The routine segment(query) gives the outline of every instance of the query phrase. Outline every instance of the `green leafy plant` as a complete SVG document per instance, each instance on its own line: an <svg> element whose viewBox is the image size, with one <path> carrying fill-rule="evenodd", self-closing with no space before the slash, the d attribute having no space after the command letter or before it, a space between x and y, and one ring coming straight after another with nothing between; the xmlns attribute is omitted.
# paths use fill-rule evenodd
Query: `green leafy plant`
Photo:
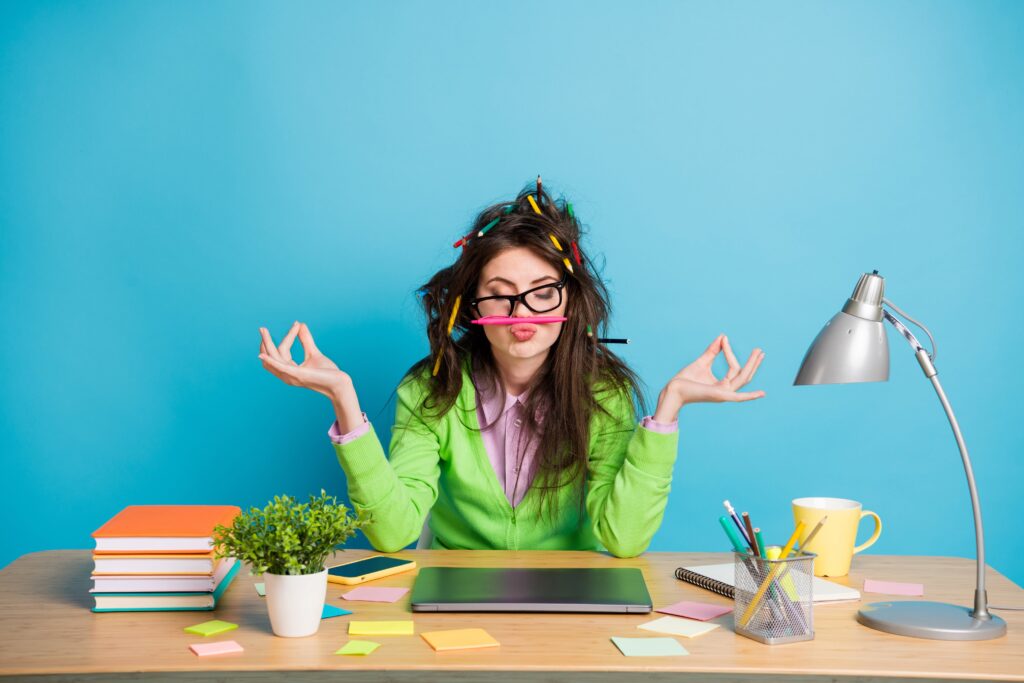
<svg viewBox="0 0 1024 683"><path fill-rule="evenodd" d="M213 537L217 557L234 557L250 564L253 574L305 575L318 573L323 570L327 557L370 520L363 513L354 518L345 505L337 503L337 499L321 490L319 497L310 496L309 502L300 504L291 496L276 496L262 509L253 507L237 516L231 526L217 525Z"/></svg>

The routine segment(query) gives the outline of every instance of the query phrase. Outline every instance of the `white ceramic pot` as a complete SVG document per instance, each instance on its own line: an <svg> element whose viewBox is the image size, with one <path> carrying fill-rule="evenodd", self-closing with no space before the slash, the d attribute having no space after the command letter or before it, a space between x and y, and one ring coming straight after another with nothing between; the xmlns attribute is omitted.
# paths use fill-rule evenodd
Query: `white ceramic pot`
<svg viewBox="0 0 1024 683"><path fill-rule="evenodd" d="M319 627L326 598L327 582L327 569L316 574L304 575L280 575L265 573L264 578L266 598L272 629L275 635L283 637L303 637L315 634Z"/></svg>

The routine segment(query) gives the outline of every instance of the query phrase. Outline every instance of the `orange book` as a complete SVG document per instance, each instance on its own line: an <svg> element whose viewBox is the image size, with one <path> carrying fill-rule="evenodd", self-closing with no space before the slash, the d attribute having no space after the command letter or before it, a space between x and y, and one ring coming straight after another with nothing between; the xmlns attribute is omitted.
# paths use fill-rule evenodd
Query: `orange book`
<svg viewBox="0 0 1024 683"><path fill-rule="evenodd" d="M189 505L143 505L126 507L92 534L96 542L96 553L157 553L208 552L212 547L212 536L214 527L219 524L230 526L241 510L238 506Z"/></svg>

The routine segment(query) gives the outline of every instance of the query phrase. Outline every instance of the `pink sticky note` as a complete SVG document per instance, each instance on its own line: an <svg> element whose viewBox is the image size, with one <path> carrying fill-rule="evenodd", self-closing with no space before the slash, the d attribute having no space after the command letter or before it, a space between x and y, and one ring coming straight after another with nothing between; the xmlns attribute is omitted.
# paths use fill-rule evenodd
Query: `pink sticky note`
<svg viewBox="0 0 1024 683"><path fill-rule="evenodd" d="M222 641L210 643L205 643L193 644L189 646L190 650L198 656L203 656L216 655L240 652L245 651L237 642L233 641Z"/></svg>
<svg viewBox="0 0 1024 683"><path fill-rule="evenodd" d="M871 579L865 579L863 587L863 592L888 594L892 595L919 596L924 596L924 584L873 580Z"/></svg>
<svg viewBox="0 0 1024 683"><path fill-rule="evenodd" d="M342 599L351 600L367 601L378 602L395 602L409 591L409 588L399 587L380 587L360 586L342 595Z"/></svg>
<svg viewBox="0 0 1024 683"><path fill-rule="evenodd" d="M664 613L697 620L704 621L723 615L732 611L732 607L705 603L685 601L681 601L672 605L654 610L660 613Z"/></svg>

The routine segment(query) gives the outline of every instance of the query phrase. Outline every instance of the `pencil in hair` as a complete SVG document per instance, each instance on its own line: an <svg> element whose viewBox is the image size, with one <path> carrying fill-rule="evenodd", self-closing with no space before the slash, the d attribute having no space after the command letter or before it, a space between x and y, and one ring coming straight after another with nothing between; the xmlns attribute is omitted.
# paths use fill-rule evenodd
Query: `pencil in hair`
<svg viewBox="0 0 1024 683"><path fill-rule="evenodd" d="M558 251L563 251L562 246L553 233L549 233L549 237L552 242Z"/></svg>
<svg viewBox="0 0 1024 683"><path fill-rule="evenodd" d="M500 216L499 218L495 218L491 221L483 228L477 233L477 236L480 237L484 236L484 234L500 222Z"/></svg>
<svg viewBox="0 0 1024 683"><path fill-rule="evenodd" d="M537 204L537 203L532 195L528 195L528 200L532 208L536 214L541 215L542 213L540 209Z"/></svg>
<svg viewBox="0 0 1024 683"><path fill-rule="evenodd" d="M538 201L542 201L542 183L541 176L538 174L536 182L536 189L537 197Z"/></svg>
<svg viewBox="0 0 1024 683"><path fill-rule="evenodd" d="M609 344L629 344L630 340L627 338L598 338L598 343Z"/></svg>
<svg viewBox="0 0 1024 683"><path fill-rule="evenodd" d="M566 206L566 207L568 215L570 218L574 218L574 211L572 203L568 202L567 201Z"/></svg>
<svg viewBox="0 0 1024 683"><path fill-rule="evenodd" d="M574 274L574 270L568 258L566 257L562 260L570 274Z"/></svg>
<svg viewBox="0 0 1024 683"><path fill-rule="evenodd" d="M451 316L448 325L447 329L447 333L450 335L453 329L458 313L461 300L461 295L457 295L454 304Z"/></svg>
<svg viewBox="0 0 1024 683"><path fill-rule="evenodd" d="M578 265L582 265L582 259L576 243L574 240L571 244L575 259Z"/></svg>

